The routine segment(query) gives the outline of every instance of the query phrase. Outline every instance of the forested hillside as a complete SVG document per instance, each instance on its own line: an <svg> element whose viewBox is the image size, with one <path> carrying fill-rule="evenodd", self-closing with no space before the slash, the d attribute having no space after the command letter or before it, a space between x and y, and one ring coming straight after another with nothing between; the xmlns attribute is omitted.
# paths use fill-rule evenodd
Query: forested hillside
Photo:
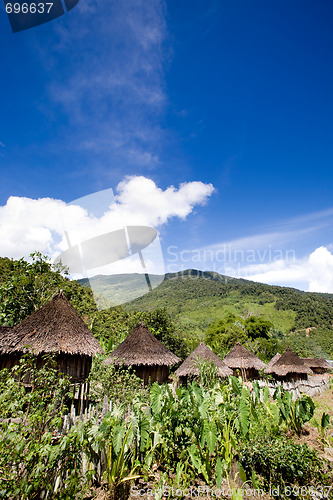
<svg viewBox="0 0 333 500"><path fill-rule="evenodd" d="M294 289L267 285L246 280L227 277L216 273L188 270L180 273L167 274L163 283L154 290L130 303L125 305L126 310L152 310L157 307L166 307L168 311L178 322L182 331L188 335L190 331L194 336L203 338L209 324L222 319L231 314L244 319L251 316L262 317L273 324L272 333L275 338L283 340L283 345L288 344L302 355L319 355L333 357L333 295L304 292Z"/></svg>
<svg viewBox="0 0 333 500"><path fill-rule="evenodd" d="M12 260L5 258L0 258L0 326L14 326L47 302L61 289L99 341L106 352L108 352L116 347L140 321L144 321L154 335L177 355L184 359L189 352L190 346L186 341L173 320L165 309L156 309L152 311L134 311L128 312L120 307L116 307L98 310L91 289L87 286L83 286L76 281L68 279L65 269L52 265L47 258L39 253L34 253L30 262L23 260Z"/></svg>
<svg viewBox="0 0 333 500"><path fill-rule="evenodd" d="M237 340L247 343L248 347L265 360L289 345L301 356L320 356L333 359L333 295L302 292L294 289L266 285L241 279L231 278L214 273L191 270L173 274L167 274L164 281L155 289L139 298L122 306L98 310L87 281L79 282L69 280L64 269L55 268L44 257L37 253L30 264L22 259L17 261L0 257L0 325L13 326L44 304L61 288L107 352L116 347L139 321L143 320L155 335L183 359L202 339L221 355ZM112 276L112 286L120 290L123 285L140 283L136 275ZM98 277L105 289L109 291L110 278Z"/></svg>

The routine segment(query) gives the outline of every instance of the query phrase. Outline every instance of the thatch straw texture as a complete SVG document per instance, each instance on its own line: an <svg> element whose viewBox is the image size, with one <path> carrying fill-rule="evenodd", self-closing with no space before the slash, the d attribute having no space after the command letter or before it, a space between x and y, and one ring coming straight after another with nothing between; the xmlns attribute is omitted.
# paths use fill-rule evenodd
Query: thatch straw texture
<svg viewBox="0 0 333 500"><path fill-rule="evenodd" d="M332 370L333 366L324 359L322 358L301 358L304 364L312 369L316 369L317 368L325 370Z"/></svg>
<svg viewBox="0 0 333 500"><path fill-rule="evenodd" d="M171 366L181 361L181 359L164 346L148 329L143 323L142 323L132 330L132 331L124 341L120 344L117 347L104 362L106 364L111 364L129 366Z"/></svg>
<svg viewBox="0 0 333 500"><path fill-rule="evenodd" d="M202 342L200 342L196 349L192 352L180 366L176 371L175 374L178 377L190 377L199 375L199 371L198 360L201 362L205 361L212 362L217 369L217 373L220 377L224 378L228 376L233 374L232 370L226 366L220 358L208 347Z"/></svg>
<svg viewBox="0 0 333 500"><path fill-rule="evenodd" d="M277 353L269 362L266 367L265 371L270 368L281 358L281 354L279 353Z"/></svg>
<svg viewBox="0 0 333 500"><path fill-rule="evenodd" d="M3 353L23 353L31 351L36 355L47 353L61 353L73 355L81 355L90 357L96 354L104 352L99 343L96 339L62 292L61 292L42 307L23 320L21 323L12 329L1 351Z"/></svg>
<svg viewBox="0 0 333 500"><path fill-rule="evenodd" d="M260 370L265 368L266 366L261 360L243 346L241 343L237 342L235 345L222 361L230 368L235 369L249 369Z"/></svg>
<svg viewBox="0 0 333 500"><path fill-rule="evenodd" d="M12 341L13 334L12 331L13 329L10 327L0 326L0 354L6 350L8 346Z"/></svg>
<svg viewBox="0 0 333 500"><path fill-rule="evenodd" d="M299 356L296 354L288 347L287 349L278 361L277 361L269 368L265 368L265 373L271 373L271 374L283 377L290 373L299 374L312 374L313 372L309 367L305 365Z"/></svg>

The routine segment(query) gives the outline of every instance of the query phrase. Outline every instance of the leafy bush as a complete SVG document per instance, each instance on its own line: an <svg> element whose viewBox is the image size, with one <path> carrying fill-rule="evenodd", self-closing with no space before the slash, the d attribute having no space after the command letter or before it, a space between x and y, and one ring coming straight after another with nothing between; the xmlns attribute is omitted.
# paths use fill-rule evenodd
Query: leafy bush
<svg viewBox="0 0 333 500"><path fill-rule="evenodd" d="M135 399L148 399L148 389L144 387L142 379L136 376L135 372L130 368L119 368L112 364L108 365L103 364L104 357L94 357L92 369L89 376L90 386L90 391L89 398L92 403L100 406L103 402L104 396L107 396L108 400L118 404L130 405Z"/></svg>
<svg viewBox="0 0 333 500"><path fill-rule="evenodd" d="M323 471L323 464L315 450L311 450L306 444L297 444L291 440L273 439L270 440L257 438L247 444L243 444L240 451L239 458L240 462L246 473L248 478L251 478L253 470L261 476L264 489L280 487L282 492L285 485L294 485L301 486L319 483L322 485L329 484L329 480L325 475Z"/></svg>
<svg viewBox="0 0 333 500"><path fill-rule="evenodd" d="M22 358L21 363L10 370L1 370L0 375L0 406L1 410L0 429L0 475L1 479L0 498L23 499L38 498L47 492L50 499L79 498L84 489L84 481L80 472L82 446L84 439L84 430L82 424L75 426L68 432L62 430L63 415L67 410L65 403L70 399L69 380L65 377L59 377L52 358L46 357L44 366L37 370L35 358ZM29 380L30 386L22 383Z"/></svg>

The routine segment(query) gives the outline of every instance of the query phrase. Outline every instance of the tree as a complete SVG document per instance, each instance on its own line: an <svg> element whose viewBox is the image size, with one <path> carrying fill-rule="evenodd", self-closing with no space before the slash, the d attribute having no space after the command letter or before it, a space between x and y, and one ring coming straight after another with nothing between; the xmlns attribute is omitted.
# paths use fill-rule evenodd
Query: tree
<svg viewBox="0 0 333 500"><path fill-rule="evenodd" d="M217 355L223 355L232 348L235 344L237 342L245 343L248 339L248 338L241 322L237 321L236 317L229 314L227 318L210 324L206 330L205 341L213 350Z"/></svg>
<svg viewBox="0 0 333 500"><path fill-rule="evenodd" d="M47 257L43 255L39 252L31 253L32 262L28 262L22 258L17 261L12 261L12 268L9 277L4 281L0 287L0 324L7 326L13 326L39 308L47 302L57 290L65 285L68 280L66 269L61 266L56 266L50 263Z"/></svg>
<svg viewBox="0 0 333 500"><path fill-rule="evenodd" d="M248 335L251 339L263 338L268 339L269 337L268 332L273 328L273 324L269 321L261 317L251 316L245 320L245 328Z"/></svg>
<svg viewBox="0 0 333 500"><path fill-rule="evenodd" d="M48 257L43 255L39 252L31 253L31 263L23 259L18 260L0 259L0 325L9 326L15 325L33 312L41 307L47 302L61 289L86 323L90 326L97 312L97 308L90 288L83 287L75 281L69 280L67 269L60 264L55 265L50 262Z"/></svg>

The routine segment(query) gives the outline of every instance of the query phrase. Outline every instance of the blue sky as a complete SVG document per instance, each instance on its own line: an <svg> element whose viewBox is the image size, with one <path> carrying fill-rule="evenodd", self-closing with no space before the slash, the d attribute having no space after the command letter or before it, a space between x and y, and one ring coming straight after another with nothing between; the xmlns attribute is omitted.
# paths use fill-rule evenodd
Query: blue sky
<svg viewBox="0 0 333 500"><path fill-rule="evenodd" d="M1 255L18 257L33 249L50 250L50 228L40 215L48 211L46 199L68 202L110 187L126 206L127 213L142 211L142 222L158 227L166 272L189 267L214 270L226 274L316 291L333 292L333 204L332 200L333 152L333 6L330 0L228 1L111 1L82 0L67 15L33 29L12 34L4 8L0 7L1 71L0 90L0 191ZM124 198L135 193L139 195L134 205ZM41 200L30 213L31 200Z"/></svg>

